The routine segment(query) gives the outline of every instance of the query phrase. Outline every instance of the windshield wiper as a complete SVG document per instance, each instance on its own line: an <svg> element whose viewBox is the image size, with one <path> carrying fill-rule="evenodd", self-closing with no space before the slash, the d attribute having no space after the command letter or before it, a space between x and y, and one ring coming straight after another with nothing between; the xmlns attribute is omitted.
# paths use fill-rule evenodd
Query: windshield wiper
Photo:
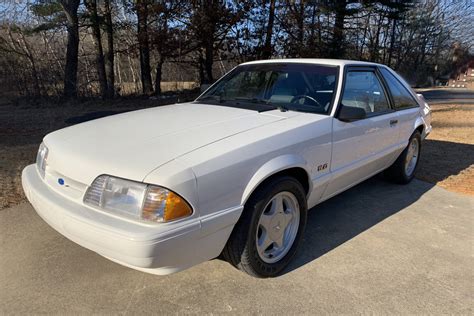
<svg viewBox="0 0 474 316"><path fill-rule="evenodd" d="M261 114L261 112L265 112L277 109L281 111L282 112L286 112L291 110L285 106L281 105L267 104L269 103L265 104L271 107L271 108L259 111Z"/></svg>
<svg viewBox="0 0 474 316"><path fill-rule="evenodd" d="M263 99L255 98L249 98L237 97L233 99L224 100L227 101L240 101L254 103L261 104L269 107L267 108L269 109L264 109L257 111L260 113L277 109L281 111L281 112L285 112L289 110L289 109L283 106L274 105Z"/></svg>
<svg viewBox="0 0 474 316"><path fill-rule="evenodd" d="M226 100L227 101L241 101L255 103L268 105L268 102L262 99L256 98L252 98L236 97L237 98Z"/></svg>
<svg viewBox="0 0 474 316"><path fill-rule="evenodd" d="M219 95L207 95L195 101L199 101L212 100L218 101L221 104L227 103L230 102L230 103L235 102L235 104L246 103L251 103L265 106L266 108L257 110L259 113L273 110L277 109L283 112L289 111L290 110L286 107L282 105L276 105L268 102L263 99L255 98L250 98L238 97L226 99L223 98Z"/></svg>
<svg viewBox="0 0 474 316"><path fill-rule="evenodd" d="M223 100L222 97L222 96L218 95L209 95L202 97L195 101L213 100L218 101L220 103L221 103L227 100Z"/></svg>
<svg viewBox="0 0 474 316"><path fill-rule="evenodd" d="M287 106L280 105L277 107L281 112L285 112L289 111L289 108L285 107Z"/></svg>
<svg viewBox="0 0 474 316"><path fill-rule="evenodd" d="M268 105L268 104L265 100L256 98L248 98L240 97L225 99L224 97L223 99L221 95L207 95L197 100L197 101L214 100L218 101L219 103L230 102L234 101L235 102L242 101L240 102L245 102L263 104Z"/></svg>
<svg viewBox="0 0 474 316"><path fill-rule="evenodd" d="M285 106L281 105L277 105L269 103L269 102L262 99L254 98L235 98L235 100L240 101L240 100L243 101L261 104L267 105L271 108L263 110L258 111L261 113L262 112L270 111L276 109L280 110L282 112L286 112L290 109Z"/></svg>

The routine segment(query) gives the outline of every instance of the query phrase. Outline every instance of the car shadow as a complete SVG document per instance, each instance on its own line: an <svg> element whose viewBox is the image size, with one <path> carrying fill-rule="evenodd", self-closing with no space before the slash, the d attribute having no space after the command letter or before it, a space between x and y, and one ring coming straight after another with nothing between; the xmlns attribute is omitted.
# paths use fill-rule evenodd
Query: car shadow
<svg viewBox="0 0 474 316"><path fill-rule="evenodd" d="M423 142L421 156L417 172L417 178L432 183L437 183L444 180L450 176L457 175L471 166L474 165L474 145L469 144L435 140L431 140L428 138Z"/></svg>
<svg viewBox="0 0 474 316"><path fill-rule="evenodd" d="M295 257L282 274L288 273L320 257L387 218L401 211L418 200L423 194L431 189L433 185L416 179L406 186L392 184L385 180L382 175L378 175L320 204L309 210L305 234Z"/></svg>
<svg viewBox="0 0 474 316"><path fill-rule="evenodd" d="M428 191L434 187L436 183L445 179L452 175L456 175L474 164L474 145L444 141L426 139L423 144L421 158L417 172L417 178L407 185L397 185L386 180L381 173L338 195L316 206L309 210L306 230L296 255L288 266L280 275L283 275L301 267L315 260L393 215L403 210L417 201ZM431 181L426 182L418 179Z"/></svg>

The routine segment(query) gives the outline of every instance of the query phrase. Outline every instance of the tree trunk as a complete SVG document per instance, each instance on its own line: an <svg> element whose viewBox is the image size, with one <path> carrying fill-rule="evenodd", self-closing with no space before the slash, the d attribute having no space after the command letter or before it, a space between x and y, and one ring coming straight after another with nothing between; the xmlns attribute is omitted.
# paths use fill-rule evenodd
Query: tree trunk
<svg viewBox="0 0 474 316"><path fill-rule="evenodd" d="M332 47L331 52L331 57L336 58L340 58L344 57L344 46L345 48L344 41L344 24L346 13L346 0L337 0L334 5L335 17L335 21L333 31Z"/></svg>
<svg viewBox="0 0 474 316"><path fill-rule="evenodd" d="M77 98L77 79L78 59L79 37L79 29L77 12L80 0L61 0L60 3L65 13L67 20L67 41L66 62L64 80L64 97L69 98Z"/></svg>
<svg viewBox="0 0 474 316"><path fill-rule="evenodd" d="M205 83L206 79L205 80L204 67L204 58L202 56L202 52L199 52L198 62L199 66L199 75L200 83L201 85Z"/></svg>
<svg viewBox="0 0 474 316"><path fill-rule="evenodd" d="M367 30L368 30L370 26L371 13L370 10L367 16L366 23L364 27L363 26L364 30L361 43L358 59L362 60L363 58L365 44L367 37Z"/></svg>
<svg viewBox="0 0 474 316"><path fill-rule="evenodd" d="M322 36L322 27L321 18L321 14L318 14L318 46L320 46L319 51L320 57L322 54L322 48L321 48L323 43Z"/></svg>
<svg viewBox="0 0 474 316"><path fill-rule="evenodd" d="M310 33L309 37L310 49L313 50L315 46L315 40L314 38L316 26L315 27L316 11L316 4L314 4L312 9L311 18L311 22ZM314 55L315 51L314 53L313 51L311 55L315 56Z"/></svg>
<svg viewBox="0 0 474 316"><path fill-rule="evenodd" d="M114 49L113 30L113 26L111 13L110 0L104 0L104 10L105 24L105 28L107 39L107 50L105 56L105 66L107 81L107 98L113 98L115 94L115 85L114 62Z"/></svg>
<svg viewBox="0 0 474 316"><path fill-rule="evenodd" d="M99 89L102 99L105 99L107 96L107 79L105 69L105 63L102 44L100 27L98 15L97 10L97 4L96 0L87 0L84 2L90 15L90 19L92 31L92 37L96 51L96 64L99 83Z"/></svg>
<svg viewBox="0 0 474 316"><path fill-rule="evenodd" d="M160 57L158 62L157 63L156 68L155 87L155 93L156 95L160 95L161 93L161 87L162 73L162 69L164 61L163 58Z"/></svg>
<svg viewBox="0 0 474 316"><path fill-rule="evenodd" d="M380 33L382 26L382 24L384 17L385 16L381 15L377 23L377 28L375 36L375 41L372 46L370 55L369 60L373 62L378 62L379 60L379 47L380 37Z"/></svg>
<svg viewBox="0 0 474 316"><path fill-rule="evenodd" d="M202 36L200 36L201 45L204 52L203 69L201 80L201 84L211 84L213 81L213 73L212 73L214 58L214 46L216 30L215 18L216 2L213 0L204 0L199 8L199 13L205 22L202 26Z"/></svg>
<svg viewBox="0 0 474 316"><path fill-rule="evenodd" d="M207 84L211 84L213 81L213 76L212 71L213 67L213 63L214 47L213 48L214 41L210 35L210 38L206 40L205 47L204 71L204 82L201 83Z"/></svg>
<svg viewBox="0 0 474 316"><path fill-rule="evenodd" d="M299 47L303 47L304 45L304 31L305 11L305 3L302 1L301 0L298 17L297 23L298 21L298 44L302 46Z"/></svg>
<svg viewBox="0 0 474 316"><path fill-rule="evenodd" d="M271 57L272 53L272 46L271 42L273 33L274 20L275 16L275 0L270 0L269 16L268 21L264 46L262 50L262 56L261 54L262 59L268 59Z"/></svg>
<svg viewBox="0 0 474 316"><path fill-rule="evenodd" d="M148 5L146 0L137 0L136 8L138 21L138 38L140 54L140 64L142 87L142 92L147 95L153 93L153 89L151 76L150 57L149 45L148 30Z"/></svg>
<svg viewBox="0 0 474 316"><path fill-rule="evenodd" d="M393 49L395 40L396 20L396 18L394 18L393 21L391 33L389 50L388 55L388 59L387 64L390 68L393 53Z"/></svg>
<svg viewBox="0 0 474 316"><path fill-rule="evenodd" d="M120 57L118 52L117 52L115 57L116 63L115 61L114 65L116 68L115 72L117 73L118 81L118 85L119 89L118 93L120 93L120 90L122 86L122 77L120 63ZM115 90L114 91L115 93Z"/></svg>
<svg viewBox="0 0 474 316"><path fill-rule="evenodd" d="M130 54L127 54L128 63L132 77L132 80L134 84L134 93L138 93L139 89L139 85L138 83L137 76L132 58L131 58Z"/></svg>

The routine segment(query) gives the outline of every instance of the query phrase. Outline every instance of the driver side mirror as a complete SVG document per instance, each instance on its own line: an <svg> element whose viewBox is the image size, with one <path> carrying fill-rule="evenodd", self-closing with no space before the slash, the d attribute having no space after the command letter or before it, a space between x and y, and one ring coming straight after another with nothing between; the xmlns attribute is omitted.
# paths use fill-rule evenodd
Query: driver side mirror
<svg viewBox="0 0 474 316"><path fill-rule="evenodd" d="M363 119L366 118L366 111L363 109L358 107L346 106L342 104L337 118L341 121L346 122L350 122Z"/></svg>

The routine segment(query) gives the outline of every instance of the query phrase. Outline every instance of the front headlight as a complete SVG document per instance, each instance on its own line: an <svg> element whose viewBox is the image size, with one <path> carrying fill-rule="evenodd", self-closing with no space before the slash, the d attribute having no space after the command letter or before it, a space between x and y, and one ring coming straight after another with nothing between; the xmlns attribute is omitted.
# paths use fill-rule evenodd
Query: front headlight
<svg viewBox="0 0 474 316"><path fill-rule="evenodd" d="M36 164L39 172L42 178L43 176L43 179L45 175L46 163L47 158L48 154L48 149L45 145L44 143L41 143L38 150L36 160Z"/></svg>
<svg viewBox="0 0 474 316"><path fill-rule="evenodd" d="M95 179L91 186L88 189L84 197L84 203L109 211L116 213L120 213L138 219L156 222L164 222L179 219L188 216L192 214L192 210L189 204L180 196L166 188L118 178L106 175L102 175Z"/></svg>

